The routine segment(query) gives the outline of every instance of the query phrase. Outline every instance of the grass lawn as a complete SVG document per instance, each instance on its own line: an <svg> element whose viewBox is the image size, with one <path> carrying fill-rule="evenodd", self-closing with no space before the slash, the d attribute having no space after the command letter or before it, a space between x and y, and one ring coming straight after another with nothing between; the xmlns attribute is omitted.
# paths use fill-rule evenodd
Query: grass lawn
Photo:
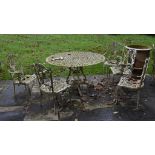
<svg viewBox="0 0 155 155"><path fill-rule="evenodd" d="M99 53L104 54L106 51L108 56L112 54L108 48L112 43L113 42L118 42L124 45L126 42L131 41L136 44L146 45L153 46L151 45L155 43L155 36L145 35L92 35L94 34L88 35L83 35L85 34L79 35L66 35L62 34L64 35L0 35L0 61L2 61L2 72L0 76L1 79L10 79L10 77L7 70L6 63L6 59L7 53L16 53L18 57L18 59L17 64L21 64L26 68L24 68L27 73L29 72L25 66L26 66L30 65L38 59L41 63L45 63L45 58L55 53L62 52L77 50L80 51L90 51ZM103 74L104 72L102 63L94 66L86 67L85 70L86 74ZM151 61L149 65L148 73L151 73L152 69L152 58ZM52 67L57 71L56 67Z"/></svg>

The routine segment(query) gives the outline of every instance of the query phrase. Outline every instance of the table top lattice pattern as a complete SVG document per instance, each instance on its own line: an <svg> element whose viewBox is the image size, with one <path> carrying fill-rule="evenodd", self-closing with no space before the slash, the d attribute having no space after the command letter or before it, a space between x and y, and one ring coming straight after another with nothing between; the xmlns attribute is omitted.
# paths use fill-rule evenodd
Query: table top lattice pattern
<svg viewBox="0 0 155 155"><path fill-rule="evenodd" d="M89 52L81 52L76 51L74 52L69 52L59 53L49 56L46 60L46 62L52 65L68 67L81 67L85 66L94 65L105 61L105 57L102 55L97 53Z"/></svg>

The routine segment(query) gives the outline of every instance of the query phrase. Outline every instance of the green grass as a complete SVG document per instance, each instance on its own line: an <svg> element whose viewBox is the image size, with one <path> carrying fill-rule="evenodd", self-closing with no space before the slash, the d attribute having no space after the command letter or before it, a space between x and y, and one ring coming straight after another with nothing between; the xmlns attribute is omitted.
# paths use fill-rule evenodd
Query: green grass
<svg viewBox="0 0 155 155"><path fill-rule="evenodd" d="M110 49L109 51L108 48L110 44L111 46L112 42L118 42L122 44L128 43L128 41L132 41L133 43L152 46L153 43L155 43L155 37L148 35L96 35L90 34L92 35L87 35L81 34L83 35L0 35L0 61L2 61L3 62L2 67L3 71L1 75L2 80L3 79L10 79L10 77L7 70L6 63L6 59L7 53L16 53L18 57L18 59L17 63L19 63L23 65L26 73L28 73L28 69L24 66L27 66L31 64L37 59L42 63L46 62L45 61L45 58L54 53L79 50L82 51L90 51L99 53L103 54L107 51L107 55L111 55ZM85 68L85 72L88 74L103 74L103 68L102 64L97 64L99 65L90 66ZM151 73L152 67L152 58L149 67L148 72ZM58 67L53 67L54 69Z"/></svg>

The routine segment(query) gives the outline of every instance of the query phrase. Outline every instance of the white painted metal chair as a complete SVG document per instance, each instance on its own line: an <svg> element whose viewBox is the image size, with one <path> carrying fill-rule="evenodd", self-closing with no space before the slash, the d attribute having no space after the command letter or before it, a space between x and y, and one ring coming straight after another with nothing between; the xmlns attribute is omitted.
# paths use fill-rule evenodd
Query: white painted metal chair
<svg viewBox="0 0 155 155"><path fill-rule="evenodd" d="M54 103L54 111L55 115L57 112L58 116L58 119L60 119L60 112L62 105L61 100L62 102L62 97L66 91L68 94L70 99L70 86L71 85L67 84L66 80L62 79L53 79L52 70L47 68L43 65L39 63L35 63L37 64L33 64L34 69L36 74L39 86L41 95L43 95L47 94L50 100L51 97L57 101L55 102ZM43 103L40 104L40 105L43 111Z"/></svg>
<svg viewBox="0 0 155 155"><path fill-rule="evenodd" d="M8 70L10 74L13 81L14 95L15 97L16 93L16 86L20 86L21 85L25 86L25 89L27 89L30 96L31 96L31 89L36 79L36 77L33 73L33 75L25 75L22 67L23 66L17 67L16 62L17 60L15 55L13 54L9 54L7 58L8 64L7 63L8 67Z"/></svg>
<svg viewBox="0 0 155 155"><path fill-rule="evenodd" d="M118 94L120 90L120 89L125 88L135 91L137 91L137 103L136 101L137 105L136 107L137 109L139 108L140 96L140 92L143 87L144 87L144 83L146 72L148 66L149 60L151 58L146 58L145 62L140 75L134 76L133 73L128 75L123 75L120 80L118 84L117 85L115 92L116 97L115 99L115 103L118 103L119 101Z"/></svg>
<svg viewBox="0 0 155 155"><path fill-rule="evenodd" d="M124 71L124 68L129 66L125 65L125 63L126 55L124 46L123 46L118 43L113 43L112 47L114 47L110 50L112 50L112 54L111 52L112 57L109 57L105 63L104 63L107 67L107 77L111 78L110 77L110 72L112 72L112 80L114 84L114 77L117 75L122 75Z"/></svg>

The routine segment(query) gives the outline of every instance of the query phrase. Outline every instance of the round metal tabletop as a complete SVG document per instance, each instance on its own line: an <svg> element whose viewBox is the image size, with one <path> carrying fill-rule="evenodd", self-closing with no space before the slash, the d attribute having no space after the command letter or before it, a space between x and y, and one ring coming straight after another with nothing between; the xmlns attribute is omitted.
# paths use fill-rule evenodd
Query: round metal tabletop
<svg viewBox="0 0 155 155"><path fill-rule="evenodd" d="M52 65L58 66L71 67L81 67L85 66L94 65L105 61L105 57L102 55L97 53L89 52L84 52L72 51L74 52L69 52L59 53L52 55L47 58L46 57L46 62Z"/></svg>

